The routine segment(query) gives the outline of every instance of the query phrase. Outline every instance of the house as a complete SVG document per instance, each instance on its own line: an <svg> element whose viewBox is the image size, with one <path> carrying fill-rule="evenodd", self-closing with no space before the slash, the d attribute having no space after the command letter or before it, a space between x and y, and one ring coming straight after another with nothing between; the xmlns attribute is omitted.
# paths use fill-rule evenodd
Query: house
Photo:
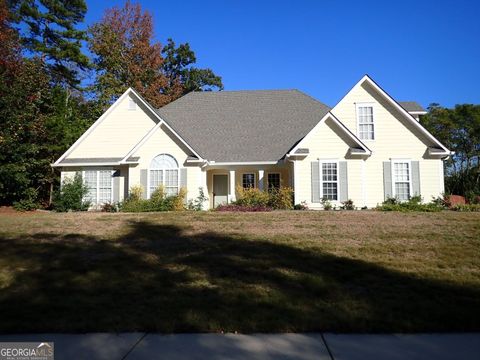
<svg viewBox="0 0 480 360"><path fill-rule="evenodd" d="M295 204L305 201L310 208L321 209L321 199L328 198L334 205L351 198L357 207L373 207L392 196L404 200L414 195L421 195L426 202L444 192L443 161L452 153L419 123L419 116L427 112L415 102L397 102L366 74L332 109L298 90L192 92L159 109L155 109L132 89L126 91L52 166L60 168L62 179L82 171L84 181L90 189L88 197L94 204L120 201L126 198L131 186L142 185L145 199L162 183L169 194L176 194L181 186L187 189L188 199L197 198L201 187L209 199L209 208L234 201L238 186L266 189L287 186L293 187Z"/></svg>

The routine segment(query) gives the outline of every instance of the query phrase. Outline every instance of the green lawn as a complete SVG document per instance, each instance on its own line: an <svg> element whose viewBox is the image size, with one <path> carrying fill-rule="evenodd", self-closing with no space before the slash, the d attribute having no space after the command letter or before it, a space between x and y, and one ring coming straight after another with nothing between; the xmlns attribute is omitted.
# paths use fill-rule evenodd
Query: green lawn
<svg viewBox="0 0 480 360"><path fill-rule="evenodd" d="M40 213L20 215L0 214L0 332L75 332L108 331L205 332L228 331L251 332L293 332L304 331L379 332L480 331L480 213L385 213L369 211L351 212L185 213L129 214L76 213L60 214Z"/></svg>

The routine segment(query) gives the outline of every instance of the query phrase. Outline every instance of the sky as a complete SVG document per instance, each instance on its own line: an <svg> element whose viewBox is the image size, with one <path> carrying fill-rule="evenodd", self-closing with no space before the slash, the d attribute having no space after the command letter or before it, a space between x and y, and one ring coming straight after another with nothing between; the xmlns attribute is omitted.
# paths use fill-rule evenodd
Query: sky
<svg viewBox="0 0 480 360"><path fill-rule="evenodd" d="M450 0L383 1L293 0L288 1L250 0L197 1L183 0L140 0L142 7L153 15L156 39L163 44L171 37L176 43L188 42L196 53L198 66L210 68L223 79L225 90L265 89L298 89L331 106L335 105L364 74L368 74L398 101L415 100L424 106L435 103L448 107L461 103L480 103L480 0ZM117 5L122 5L124 1L99 1L87 0L88 10L85 23L91 24L100 20L105 9Z"/></svg>

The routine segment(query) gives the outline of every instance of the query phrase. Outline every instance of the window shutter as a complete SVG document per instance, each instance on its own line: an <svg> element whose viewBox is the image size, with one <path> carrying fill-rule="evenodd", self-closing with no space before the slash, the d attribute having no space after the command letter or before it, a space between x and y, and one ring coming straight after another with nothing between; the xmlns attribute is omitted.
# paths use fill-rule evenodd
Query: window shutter
<svg viewBox="0 0 480 360"><path fill-rule="evenodd" d="M113 194L113 202L116 203L120 201L120 170L115 170L112 175L113 179L113 190L112 188Z"/></svg>
<svg viewBox="0 0 480 360"><path fill-rule="evenodd" d="M311 189L312 195L312 203L320 203L320 188L319 167L319 163L320 162L316 161L315 162L311 162L311 181L312 191Z"/></svg>
<svg viewBox="0 0 480 360"><path fill-rule="evenodd" d="M384 199L385 199L393 197L392 184L392 170L391 163L390 161L386 161L384 162L383 163L383 167L384 187Z"/></svg>
<svg viewBox="0 0 480 360"><path fill-rule="evenodd" d="M347 166L347 161L339 161L339 199L341 202L349 200L348 199L348 187Z"/></svg>
<svg viewBox="0 0 480 360"><path fill-rule="evenodd" d="M143 189L143 193L142 195L145 200L147 197L148 178L148 169L141 169L140 172L140 183Z"/></svg>
<svg viewBox="0 0 480 360"><path fill-rule="evenodd" d="M188 190L187 187L187 168L181 168L180 171L180 188L184 188ZM185 200L184 202L186 205L187 201L187 197L185 197Z"/></svg>
<svg viewBox="0 0 480 360"><path fill-rule="evenodd" d="M413 196L420 195L421 195L420 188L420 178L419 165L419 161L411 161L411 167L412 187L412 192Z"/></svg>

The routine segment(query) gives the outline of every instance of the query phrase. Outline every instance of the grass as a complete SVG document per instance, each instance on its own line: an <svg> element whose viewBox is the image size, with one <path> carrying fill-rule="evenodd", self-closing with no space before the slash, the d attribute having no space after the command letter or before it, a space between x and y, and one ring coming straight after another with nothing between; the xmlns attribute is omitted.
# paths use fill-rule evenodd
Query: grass
<svg viewBox="0 0 480 360"><path fill-rule="evenodd" d="M434 213L334 212L291 212L262 213L181 213L133 214L76 213L59 214L39 213L16 216L7 214L0 216L0 333L26 332L154 331L159 332L288 332L311 331L368 332L480 331L480 214L448 212Z"/></svg>

